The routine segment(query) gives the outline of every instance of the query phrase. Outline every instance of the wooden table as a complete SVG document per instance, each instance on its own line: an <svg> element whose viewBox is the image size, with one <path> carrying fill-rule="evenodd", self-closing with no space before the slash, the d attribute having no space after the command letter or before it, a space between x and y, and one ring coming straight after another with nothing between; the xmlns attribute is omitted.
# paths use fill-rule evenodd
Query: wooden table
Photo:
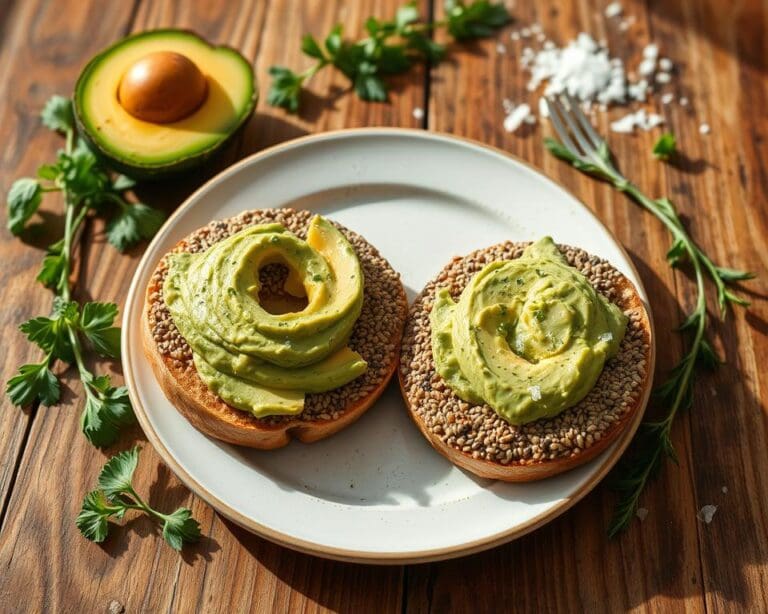
<svg viewBox="0 0 768 614"><path fill-rule="evenodd" d="M649 153L657 134L611 135L610 144L633 178L651 194L673 197L694 235L717 261L760 272L761 277L749 285L753 306L713 325L713 337L727 364L697 384L693 411L681 417L673 431L681 466L668 463L641 500L649 516L612 542L604 535L615 498L605 484L551 524L509 545L455 561L404 567L378 567L331 562L286 550L234 526L184 489L146 444L136 483L161 510L189 504L202 525L205 539L179 556L159 538L153 524L143 517L130 520L99 546L80 537L73 521L85 492L91 488L106 455L145 440L137 427L104 453L90 446L78 430L83 391L73 377L60 406L18 410L3 397L0 424L0 611L93 611L289 611L412 612L483 611L645 611L768 610L768 423L765 402L768 392L768 265L768 146L768 81L766 77L768 6L759 0L623 0L625 13L637 19L625 34L602 14L607 0L518 0L512 8L518 22L502 34L506 53L491 39L454 51L449 61L429 71L420 68L396 80L391 104L368 104L338 90L344 83L327 72L316 77L303 119L260 104L256 117L221 166L266 146L303 134L348 127L389 125L431 129L469 137L514 152L575 193L597 213L629 250L650 294L660 343L656 378L662 377L683 351L682 339L671 331L691 302L692 284L684 272L673 272L663 259L670 240L657 221L608 188L586 179L544 152L541 126L508 136L502 128L502 99L523 100L525 78L507 32L538 21L548 35L563 43L583 29L608 40L616 54L638 61L641 48L651 39L678 65L680 90L692 101L688 109L673 104L663 111L686 156L677 167L655 161ZM50 94L71 92L75 77L91 55L129 32L165 26L192 28L214 41L234 45L253 61L264 89L270 65L307 66L298 48L302 33L325 34L337 20L356 34L367 15L393 15L398 0L248 0L222 2L6 0L0 3L0 189L4 194L15 177L32 174L62 143L38 122L39 111ZM20 321L49 311L51 295L34 281L44 246L61 232L60 203L48 198L41 214L45 222L23 243L3 229L0 250L0 321L3 333L2 380L38 354L14 328ZM122 301L142 248L122 257L104 242L102 223L90 221L81 242L77 297ZM170 211L199 183L173 181L141 189L141 197ZM697 520L697 510L707 503L719 506L710 525ZM441 11L441 1L420 0L422 14ZM710 123L711 135L698 134L701 122ZM417 106L426 110L422 120L412 114Z"/></svg>

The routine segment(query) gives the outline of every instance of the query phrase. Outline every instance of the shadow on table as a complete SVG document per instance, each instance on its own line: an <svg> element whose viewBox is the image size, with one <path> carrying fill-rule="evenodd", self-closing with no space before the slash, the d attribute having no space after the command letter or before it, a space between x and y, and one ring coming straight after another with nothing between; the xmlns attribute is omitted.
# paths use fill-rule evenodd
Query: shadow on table
<svg viewBox="0 0 768 614"><path fill-rule="evenodd" d="M768 65L768 57L762 44L768 8L764 2L756 1L735 3L724 0L707 0L695 2L688 0L653 0L647 4L649 12L659 21L668 23L670 33L678 33L682 29L694 29L719 48L729 53L735 52L739 60L748 64L761 72L765 72Z"/></svg>

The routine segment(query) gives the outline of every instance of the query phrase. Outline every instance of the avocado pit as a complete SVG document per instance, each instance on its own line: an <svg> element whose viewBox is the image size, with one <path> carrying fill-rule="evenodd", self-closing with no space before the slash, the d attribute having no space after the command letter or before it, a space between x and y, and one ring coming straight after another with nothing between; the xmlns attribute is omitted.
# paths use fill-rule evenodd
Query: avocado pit
<svg viewBox="0 0 768 614"><path fill-rule="evenodd" d="M184 55L170 51L159 51L148 54L137 61L126 71L120 81L117 94L120 105L132 116L143 121L160 124L176 122L190 115L201 106L207 97L208 87L206 78L195 63Z"/></svg>

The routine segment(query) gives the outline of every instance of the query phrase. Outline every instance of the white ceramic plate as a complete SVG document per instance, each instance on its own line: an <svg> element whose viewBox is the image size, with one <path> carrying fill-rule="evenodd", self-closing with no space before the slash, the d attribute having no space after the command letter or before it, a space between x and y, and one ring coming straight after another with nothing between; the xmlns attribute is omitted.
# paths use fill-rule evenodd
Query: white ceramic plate
<svg viewBox="0 0 768 614"><path fill-rule="evenodd" d="M125 309L123 359L126 380L138 418L148 438L179 478L223 515L258 534L292 548L336 559L383 563L417 562L459 556L508 541L549 521L579 500L607 473L629 441L643 412L619 442L589 464L560 476L532 484L515 485L479 479L454 467L430 447L410 420L395 381L376 404L357 423L329 439L310 445L295 442L278 451L255 451L218 442L197 432L167 401L144 357L140 337L140 319L145 288L158 259L184 236L213 219L230 217L246 209L289 206L317 211L366 236L401 274L410 299L452 257L505 240L532 240L548 233L558 242L576 245L607 259L632 280L645 300L641 281L625 252L598 219L571 195L520 161L475 143L429 132L395 129L364 129L321 134L288 142L255 155L231 167L198 190L171 217L147 249L133 280Z"/></svg>

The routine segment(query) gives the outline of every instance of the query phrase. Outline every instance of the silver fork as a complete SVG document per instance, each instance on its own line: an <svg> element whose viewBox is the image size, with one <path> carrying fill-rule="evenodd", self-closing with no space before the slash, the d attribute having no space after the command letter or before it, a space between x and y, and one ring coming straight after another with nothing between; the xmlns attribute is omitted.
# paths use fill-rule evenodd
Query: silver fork
<svg viewBox="0 0 768 614"><path fill-rule="evenodd" d="M545 97L550 119L558 136L565 147L576 158L584 164L596 167L592 172L602 173L609 180L620 183L626 182L626 178L616 169L611 159L611 155L606 142L598 135L581 109L580 104L568 92Z"/></svg>

